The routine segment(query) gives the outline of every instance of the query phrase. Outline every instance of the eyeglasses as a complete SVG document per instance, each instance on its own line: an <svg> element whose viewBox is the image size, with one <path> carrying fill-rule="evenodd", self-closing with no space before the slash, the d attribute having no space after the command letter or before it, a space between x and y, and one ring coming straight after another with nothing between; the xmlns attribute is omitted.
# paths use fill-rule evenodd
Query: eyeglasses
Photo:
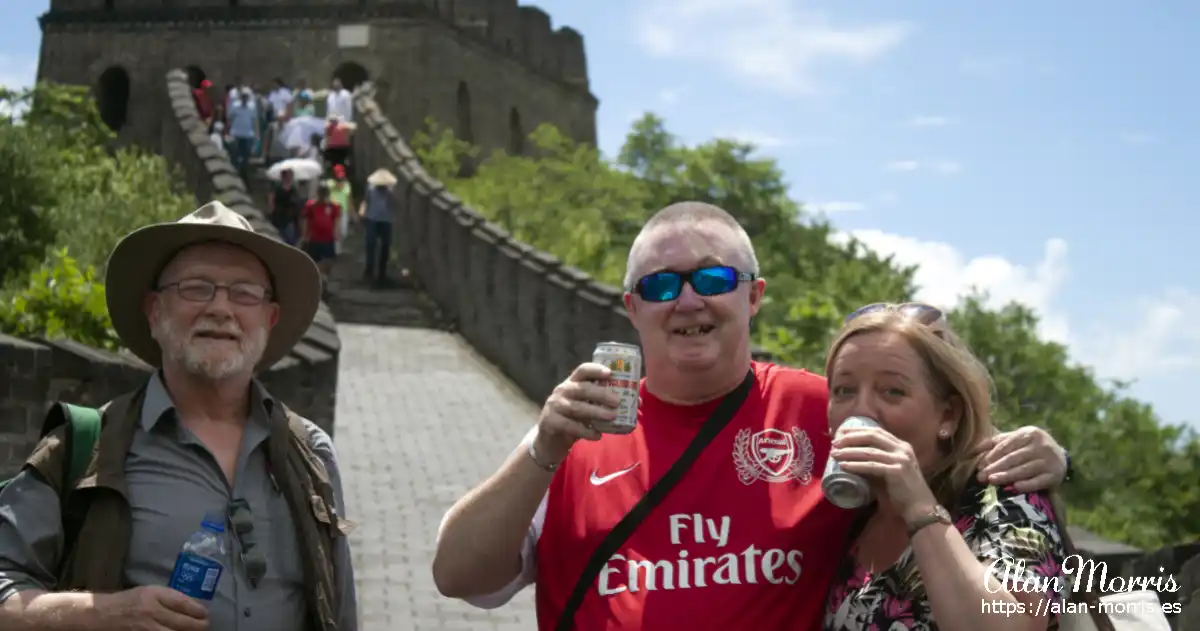
<svg viewBox="0 0 1200 631"><path fill-rule="evenodd" d="M664 302L677 299L681 293L685 282L691 285L694 291L700 296L713 296L725 294L734 291L741 281L754 280L755 274L742 272L731 266L708 266L686 272L664 271L648 274L637 281L631 290L645 300L651 302Z"/></svg>
<svg viewBox="0 0 1200 631"><path fill-rule="evenodd" d="M201 279L189 279L160 286L155 290L161 292L173 287L181 298L191 302L206 303L213 300L218 290L223 288L227 293L230 302L244 306L256 306L260 305L271 296L271 291L257 284L246 282L241 282L230 285L222 285Z"/></svg>
<svg viewBox="0 0 1200 631"><path fill-rule="evenodd" d="M228 507L229 517L235 539L239 549L239 557L251 586L256 588L258 583L265 575L267 567L267 561L265 551L257 545L253 534L254 528L253 515L248 503L243 499L236 499L231 501Z"/></svg>
<svg viewBox="0 0 1200 631"><path fill-rule="evenodd" d="M866 314L883 311L893 311L913 318L927 326L945 322L945 315L943 311L936 307L925 303L915 302L896 304L880 302L866 305L857 309L844 318L844 324L848 323L854 319Z"/></svg>

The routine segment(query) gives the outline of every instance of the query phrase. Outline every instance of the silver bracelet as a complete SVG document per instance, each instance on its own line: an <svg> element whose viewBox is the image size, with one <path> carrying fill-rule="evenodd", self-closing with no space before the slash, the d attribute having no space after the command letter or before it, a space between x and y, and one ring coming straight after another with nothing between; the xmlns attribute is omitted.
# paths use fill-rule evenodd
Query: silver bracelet
<svg viewBox="0 0 1200 631"><path fill-rule="evenodd" d="M549 464L543 464L540 460L535 449L533 440L530 440L527 452L534 464L545 471L552 473L555 472L559 465L559 463Z"/></svg>

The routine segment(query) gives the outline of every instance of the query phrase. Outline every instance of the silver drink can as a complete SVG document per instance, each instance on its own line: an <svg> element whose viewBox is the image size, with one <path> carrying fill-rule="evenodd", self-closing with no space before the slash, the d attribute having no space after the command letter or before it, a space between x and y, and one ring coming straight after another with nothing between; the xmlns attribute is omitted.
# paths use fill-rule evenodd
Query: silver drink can
<svg viewBox="0 0 1200 631"><path fill-rule="evenodd" d="M605 342L598 344L593 354L593 362L608 367L612 372L611 377L600 384L618 393L621 399L616 418L610 422L593 421L590 425L599 432L614 434L627 434L636 429L640 383L642 375L642 356L639 346L616 342Z"/></svg>
<svg viewBox="0 0 1200 631"><path fill-rule="evenodd" d="M845 509L855 509L869 504L873 499L873 494L867 481L861 476L843 471L838 463L831 455L828 459L822 481L822 490L825 496L832 504ZM854 416L846 419L839 428L844 427L848 429L861 428L877 428L881 426L875 421L866 417Z"/></svg>

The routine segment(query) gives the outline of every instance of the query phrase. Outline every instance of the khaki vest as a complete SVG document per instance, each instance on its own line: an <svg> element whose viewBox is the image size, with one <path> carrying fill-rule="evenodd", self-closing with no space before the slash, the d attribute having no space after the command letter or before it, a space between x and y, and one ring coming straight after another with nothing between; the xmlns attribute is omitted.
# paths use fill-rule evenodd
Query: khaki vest
<svg viewBox="0 0 1200 631"><path fill-rule="evenodd" d="M58 591L79 590L107 594L130 588L122 579L131 535L131 515L124 475L125 461L139 421L146 387L113 400L104 410L102 429L91 463L81 479L72 489L62 492L64 464L69 452L66 426L60 427L43 439L25 464L37 470L51 487L63 496L63 519L67 540L58 573ZM349 523L335 515L333 490L323 464L310 448L308 433L301 420L279 403L270 406L270 432L267 444L267 461L294 518L304 574L309 630L314 631L336 631L340 603L333 557L334 545L349 532Z"/></svg>

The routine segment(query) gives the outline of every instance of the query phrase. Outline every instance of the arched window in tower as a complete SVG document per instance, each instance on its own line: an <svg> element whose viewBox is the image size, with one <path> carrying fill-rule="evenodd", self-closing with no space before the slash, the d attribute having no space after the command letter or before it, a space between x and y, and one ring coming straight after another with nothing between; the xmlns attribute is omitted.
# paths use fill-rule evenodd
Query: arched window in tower
<svg viewBox="0 0 1200 631"><path fill-rule="evenodd" d="M472 120L471 103L469 89L465 81L460 81L458 86L457 95L457 134L458 138L471 144L475 144L472 127Z"/></svg>
<svg viewBox="0 0 1200 631"><path fill-rule="evenodd" d="M509 146L509 152L513 155L523 155L524 151L525 136L519 111L514 107L510 109L509 124L510 137Z"/></svg>
<svg viewBox="0 0 1200 631"><path fill-rule="evenodd" d="M336 78L340 80L344 88L352 92L360 85L370 79L368 71L361 65L352 61L348 61L339 65L335 70L331 79Z"/></svg>
<svg viewBox="0 0 1200 631"><path fill-rule="evenodd" d="M131 86L129 75L124 68L117 66L107 68L100 76L96 88L96 97L99 113L103 122L114 131L120 131L128 119L128 107L130 98Z"/></svg>

